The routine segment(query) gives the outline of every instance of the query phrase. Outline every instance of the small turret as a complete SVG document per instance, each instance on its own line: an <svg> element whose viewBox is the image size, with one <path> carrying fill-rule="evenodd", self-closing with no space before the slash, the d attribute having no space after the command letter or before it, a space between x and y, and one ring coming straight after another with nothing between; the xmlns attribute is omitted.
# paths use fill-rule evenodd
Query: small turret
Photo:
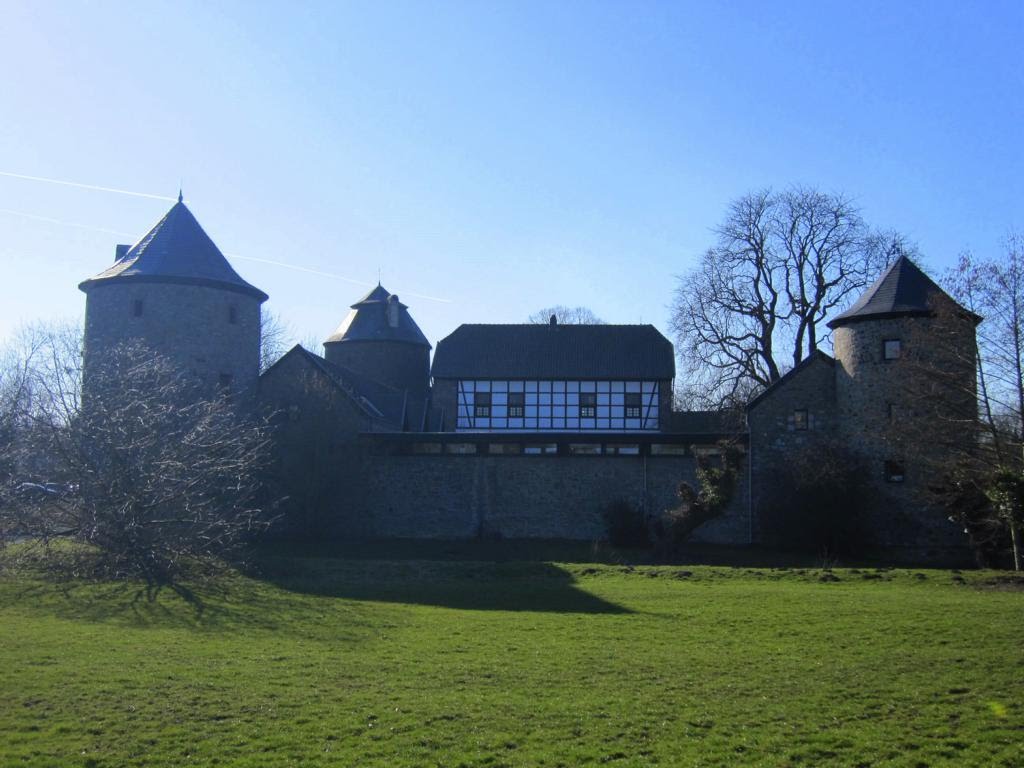
<svg viewBox="0 0 1024 768"><path fill-rule="evenodd" d="M429 388L429 358L431 346L397 295L392 294L379 285L352 306L345 319L334 333L324 342L325 356L328 361L355 371L369 378L417 396L424 396Z"/></svg>

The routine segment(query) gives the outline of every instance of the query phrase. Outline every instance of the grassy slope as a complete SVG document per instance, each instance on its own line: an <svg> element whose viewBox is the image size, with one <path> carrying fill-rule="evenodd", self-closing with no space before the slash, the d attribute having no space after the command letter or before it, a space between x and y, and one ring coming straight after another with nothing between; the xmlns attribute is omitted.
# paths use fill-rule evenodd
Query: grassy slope
<svg viewBox="0 0 1024 768"><path fill-rule="evenodd" d="M279 558L269 563L263 582L237 576L201 593L201 605L164 590L151 601L136 584L61 585L8 576L0 580L0 765L429 765L775 765L1024 766L1024 593L960 583L947 571L836 572L840 582L820 582L818 572L707 568L626 568L612 566ZM978 583L992 575L966 574Z"/></svg>

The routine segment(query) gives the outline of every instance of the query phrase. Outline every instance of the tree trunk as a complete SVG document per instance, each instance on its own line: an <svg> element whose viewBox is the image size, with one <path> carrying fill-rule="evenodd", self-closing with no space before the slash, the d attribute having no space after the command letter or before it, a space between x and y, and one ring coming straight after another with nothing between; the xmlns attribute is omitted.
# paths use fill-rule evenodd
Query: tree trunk
<svg viewBox="0 0 1024 768"><path fill-rule="evenodd" d="M1021 569L1021 558L1019 537L1020 537L1017 524L1015 521L1011 520L1009 525L1014 564L1014 570L1019 572Z"/></svg>

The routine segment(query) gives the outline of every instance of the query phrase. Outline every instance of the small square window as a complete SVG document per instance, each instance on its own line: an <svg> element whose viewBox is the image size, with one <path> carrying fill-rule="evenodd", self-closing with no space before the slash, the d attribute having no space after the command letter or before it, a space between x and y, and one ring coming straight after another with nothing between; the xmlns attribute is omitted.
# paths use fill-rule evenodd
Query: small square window
<svg viewBox="0 0 1024 768"><path fill-rule="evenodd" d="M508 406L508 416L511 418L522 418L524 415L524 408L525 400L524 393L520 392L510 392L508 395L507 408Z"/></svg>
<svg viewBox="0 0 1024 768"><path fill-rule="evenodd" d="M488 392L476 392L474 402L474 416L480 418L486 418L490 417L491 411L491 394Z"/></svg>
<svg viewBox="0 0 1024 768"><path fill-rule="evenodd" d="M884 466L885 480L889 483L903 483L905 479L905 468L902 461L892 460L886 460Z"/></svg>
<svg viewBox="0 0 1024 768"><path fill-rule="evenodd" d="M581 393L579 396L579 414L581 418L595 418L596 414L597 398L595 393Z"/></svg>
<svg viewBox="0 0 1024 768"><path fill-rule="evenodd" d="M133 308L132 313L134 317L141 317L143 314L143 301L140 299L135 299L133 302Z"/></svg>
<svg viewBox="0 0 1024 768"><path fill-rule="evenodd" d="M806 431L808 428L808 411L805 409L798 409L793 411L793 419L794 429L798 431Z"/></svg>
<svg viewBox="0 0 1024 768"><path fill-rule="evenodd" d="M624 402L625 404L625 418L641 418L642 397L640 393L626 393Z"/></svg>
<svg viewBox="0 0 1024 768"><path fill-rule="evenodd" d="M901 356L901 341L898 339L885 339L883 342L883 359L888 361L899 359Z"/></svg>

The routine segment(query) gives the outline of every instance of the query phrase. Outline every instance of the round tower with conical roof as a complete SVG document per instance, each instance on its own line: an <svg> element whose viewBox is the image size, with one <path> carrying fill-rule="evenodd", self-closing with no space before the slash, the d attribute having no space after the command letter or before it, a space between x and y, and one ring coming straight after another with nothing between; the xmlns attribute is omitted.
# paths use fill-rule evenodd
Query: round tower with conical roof
<svg viewBox="0 0 1024 768"><path fill-rule="evenodd" d="M863 458L880 493L880 503L893 509L924 510L935 502L929 491L976 433L970 427L977 414L975 383L975 328L980 318L959 305L905 255L894 261L852 307L831 321L836 370L837 427L843 441ZM918 531L880 531L883 539L940 543L932 537L941 527L921 526ZM950 538L960 534L950 525ZM915 526L911 519L901 524Z"/></svg>
<svg viewBox="0 0 1024 768"><path fill-rule="evenodd" d="M136 341L172 360L186 374L210 388L243 391L254 385L259 374L261 304L269 297L239 277L178 195L178 201L146 235L133 246L117 246L115 264L78 286L87 295L84 346L85 383L88 388L90 364L119 344Z"/></svg>
<svg viewBox="0 0 1024 768"><path fill-rule="evenodd" d="M412 395L426 395L429 388L429 359L431 346L397 295L390 293L379 284L351 307L349 313L337 329L324 343L326 359L330 362L353 370L377 381L408 392Z"/></svg>

